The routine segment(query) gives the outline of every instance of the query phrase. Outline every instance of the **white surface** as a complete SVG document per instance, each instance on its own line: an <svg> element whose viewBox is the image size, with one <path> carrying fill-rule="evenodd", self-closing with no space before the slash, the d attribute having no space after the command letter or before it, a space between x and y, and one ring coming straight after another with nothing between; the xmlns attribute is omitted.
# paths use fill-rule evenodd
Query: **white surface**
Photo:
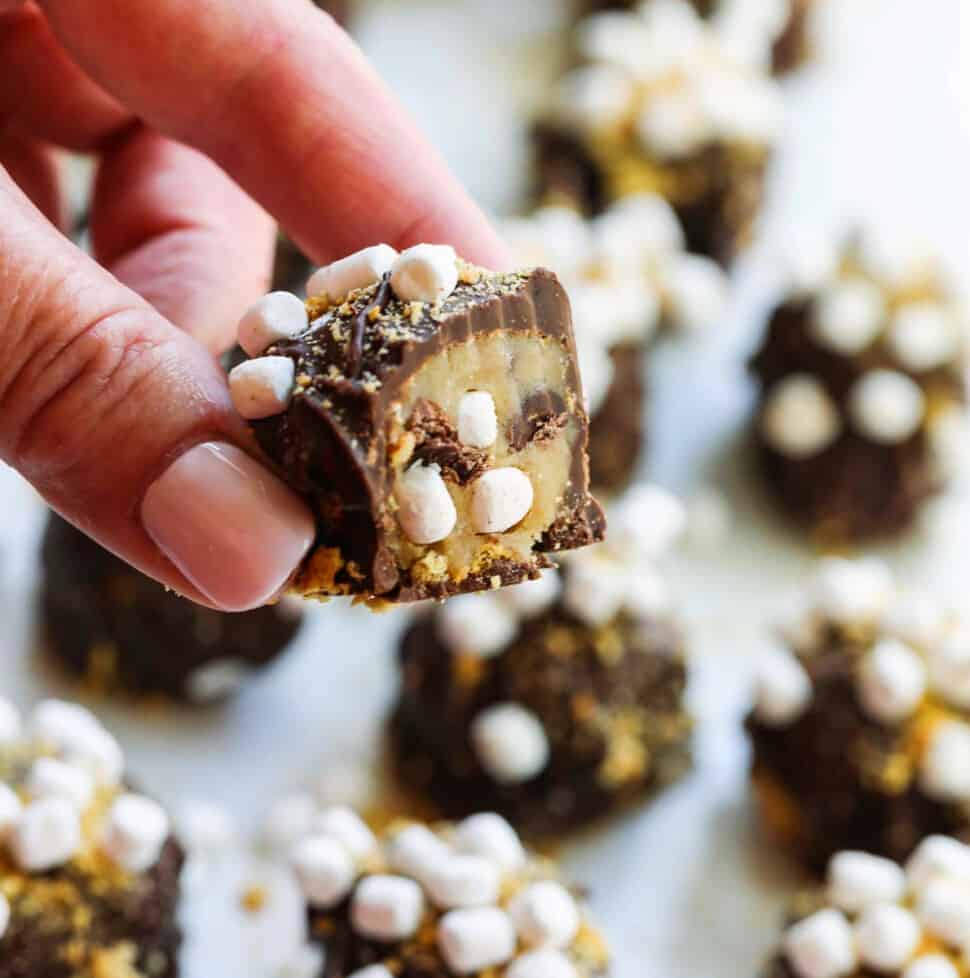
<svg viewBox="0 0 970 978"><path fill-rule="evenodd" d="M742 367L777 267L773 258L793 227L802 234L865 214L914 224L947 251L956 272L968 268L970 201L965 188L970 162L959 85L967 80L961 57L961 0L876 0L859 11L847 0L831 4L850 23L837 46L842 58L788 83L789 121L762 241L740 270L734 313L715 333L659 350L653 366L650 471L662 483L684 493L714 482L728 494L736 519L728 539L708 552L698 549L677 560L673 575L690 626L693 673L691 699L698 721L696 771L653 803L563 851L570 874L591 885L593 909L616 949L615 978L751 978L773 941L784 901L797 879L788 863L755 833L746 786L746 747L738 721L747 701L750 661L766 645L764 623L777 598L808 567L812 553L766 509L738 444L750 398ZM375 757L378 729L394 688L393 640L402 619L333 604L313 610L312 623L288 657L222 710L137 713L119 704L99 708L106 724L123 738L137 779L173 806L186 797L214 796L230 808L245 830L252 829L275 795L318 780L327 767ZM523 119L555 62L548 19L562 0L433 2L374 5L359 26L364 45L479 198L495 211L513 207L527 178ZM192 876L186 978L270 978L301 932L288 882L270 869L227 864ZM66 687L33 666L29 656L36 537L44 516L33 494L8 471L0 471L2 631L5 692L24 702ZM925 531L886 552L912 582L960 595L968 565L970 526L961 492L932 508ZM268 911L248 918L234 912L242 885L269 882L275 892Z"/></svg>

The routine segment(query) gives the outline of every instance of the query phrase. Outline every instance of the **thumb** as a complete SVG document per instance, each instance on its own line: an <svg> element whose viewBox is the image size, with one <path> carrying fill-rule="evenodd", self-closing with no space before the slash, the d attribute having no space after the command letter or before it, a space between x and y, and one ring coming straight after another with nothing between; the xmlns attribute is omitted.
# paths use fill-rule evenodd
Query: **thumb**
<svg viewBox="0 0 970 978"><path fill-rule="evenodd" d="M48 223L0 167L0 457L22 473L58 512L141 570L184 594L225 611L241 610L263 604L279 591L312 542L315 527L309 510L278 478L247 454L250 438L232 409L223 372L210 354L71 244Z"/></svg>

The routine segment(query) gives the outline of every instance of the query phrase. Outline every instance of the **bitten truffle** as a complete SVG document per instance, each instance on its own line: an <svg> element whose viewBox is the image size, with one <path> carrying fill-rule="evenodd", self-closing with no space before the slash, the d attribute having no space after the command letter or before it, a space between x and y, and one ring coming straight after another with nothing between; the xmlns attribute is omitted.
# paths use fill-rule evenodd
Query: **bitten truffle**
<svg viewBox="0 0 970 978"><path fill-rule="evenodd" d="M329 808L316 813L310 832L297 840L290 851L290 863L306 899L310 940L322 946L325 960L318 978L489 978L500 974L513 978L607 978L610 957L603 939L589 922L579 895L559 881L555 864L526 850L511 826L495 813L478 813L459 823L432 825L398 820L377 836L350 808Z"/></svg>
<svg viewBox="0 0 970 978"><path fill-rule="evenodd" d="M499 811L529 836L549 836L575 829L624 806L677 778L689 765L690 722L683 703L686 676L683 639L666 582L654 562L682 529L684 514L678 502L657 488L635 488L610 511L614 524L612 541L570 556L559 570L495 595L458 597L418 619L405 635L401 647L402 688L390 729L390 746L401 784L424 793L447 818L465 815L483 807Z"/></svg>
<svg viewBox="0 0 970 978"><path fill-rule="evenodd" d="M39 610L43 652L78 676L92 692L164 696L195 703L210 703L234 693L249 676L281 655L300 627L301 616L290 601L235 615L219 613L181 597L132 568L56 515L51 515L42 546L43 575Z"/></svg>
<svg viewBox="0 0 970 978"><path fill-rule="evenodd" d="M595 215L617 199L644 192L657 193L672 203L684 228L688 249L727 263L749 240L760 205L764 175L781 124L782 106L778 86L766 73L738 62L718 33L681 0L648 0L635 11L595 15L577 27L578 65L561 78L551 102L535 127L537 195L543 202L566 203Z"/></svg>
<svg viewBox="0 0 970 978"><path fill-rule="evenodd" d="M791 293L772 315L765 339L750 363L760 391L756 433L762 476L783 508L825 542L837 543L898 532L910 524L927 498L941 489L958 463L967 442L966 383L967 324L963 310L950 294L934 261L904 240L890 241L867 233L853 241L841 259L812 261L813 269L795 270Z"/></svg>
<svg viewBox="0 0 970 978"><path fill-rule="evenodd" d="M603 537L603 514L588 492L587 417L583 404L568 299L554 275L544 270L498 275L465 264L449 246L424 244L399 253L385 244L369 248L316 271L309 281L305 306L289 293L271 293L253 307L239 324L239 343L252 358L232 370L229 384L237 410L252 423L259 443L292 486L305 495L317 514L317 541L291 585L296 592L311 597L350 595L386 602L401 602L494 588L534 577L550 562L545 554L584 546Z"/></svg>
<svg viewBox="0 0 970 978"><path fill-rule="evenodd" d="M87 709L54 699L39 703L23 722L13 703L0 699L0 978L99 978L118 975L176 978L180 933L176 919L182 851L170 832L168 815L156 802L124 788L124 757L116 741Z"/></svg>
<svg viewBox="0 0 970 978"><path fill-rule="evenodd" d="M781 627L783 645L760 662L756 673L754 709L746 723L753 743L753 783L765 826L811 870L821 871L835 851L861 848L894 859L906 859L923 836L939 833L961 835L970 828L970 629L927 596L898 590L883 563L832 558L822 562L799 603Z"/></svg>

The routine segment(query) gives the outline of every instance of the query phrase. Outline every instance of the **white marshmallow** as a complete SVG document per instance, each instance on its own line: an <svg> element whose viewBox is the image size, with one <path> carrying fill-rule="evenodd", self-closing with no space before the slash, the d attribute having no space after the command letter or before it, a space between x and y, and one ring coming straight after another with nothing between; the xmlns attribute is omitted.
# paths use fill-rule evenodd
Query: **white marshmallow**
<svg viewBox="0 0 970 978"><path fill-rule="evenodd" d="M522 868L526 861L526 853L518 835L508 821L498 814L490 813L480 813L468 817L457 825L452 842L457 851L476 855L488 859L503 872L512 873Z"/></svg>
<svg viewBox="0 0 970 978"><path fill-rule="evenodd" d="M833 856L829 863L827 878L827 891L829 900L839 909L849 914L856 914L873 905L898 902L903 898L906 888L906 877L903 869L891 860L860 851L842 851Z"/></svg>
<svg viewBox="0 0 970 978"><path fill-rule="evenodd" d="M413 880L391 875L375 875L366 877L357 885L352 901L351 918L354 929L363 937L384 942L394 942L404 940L414 935L419 927L424 911L424 898L420 886Z"/></svg>
<svg viewBox="0 0 970 978"><path fill-rule="evenodd" d="M622 266L631 265L642 273L643 264L660 256L682 251L685 243L684 234L675 212L665 199L656 194L642 193L623 198L594 220L592 226L596 249L601 260L610 265Z"/></svg>
<svg viewBox="0 0 970 978"><path fill-rule="evenodd" d="M386 844L386 855L389 867L397 872L423 882L436 870L439 864L449 859L452 853L448 845L426 826L415 824L406 827L396 833Z"/></svg>
<svg viewBox="0 0 970 978"><path fill-rule="evenodd" d="M811 679L799 660L787 650L776 649L761 659L756 666L754 685L754 712L757 719L768 727L786 726L799 718L809 706L813 693Z"/></svg>
<svg viewBox="0 0 970 978"><path fill-rule="evenodd" d="M544 728L535 714L517 703L507 702L488 707L476 716L471 727L471 737L476 756L487 774L499 784L517 784L532 780L544 770L549 761L550 747Z"/></svg>
<svg viewBox="0 0 970 978"><path fill-rule="evenodd" d="M841 355L850 356L860 353L872 343L880 331L887 314L886 304L882 291L875 286L861 279L839 281L823 292L815 301L811 325L812 336L823 347Z"/></svg>
<svg viewBox="0 0 970 978"><path fill-rule="evenodd" d="M581 554L571 559L563 593L563 606L573 616L588 626L595 627L611 620L622 608L630 592L630 580L626 569L616 561L605 559L594 552Z"/></svg>
<svg viewBox="0 0 970 978"><path fill-rule="evenodd" d="M928 243L918 234L914 234L911 229L870 227L864 230L856 242L856 257L867 274L896 289L915 284L932 271L933 260Z"/></svg>
<svg viewBox="0 0 970 978"><path fill-rule="evenodd" d="M856 954L851 926L845 916L838 910L824 908L790 927L785 935L783 943L785 956L798 978L842 978L852 973L856 966Z"/></svg>
<svg viewBox="0 0 970 978"><path fill-rule="evenodd" d="M626 117L632 106L635 92L633 81L623 71L609 65L590 65L571 70L562 77L555 88L554 103L558 116L583 130L596 130L610 127L620 122Z"/></svg>
<svg viewBox="0 0 970 978"><path fill-rule="evenodd" d="M821 292L837 273L840 261L840 254L830 235L796 235L785 244L780 261L780 272L784 293L802 298Z"/></svg>
<svg viewBox="0 0 970 978"><path fill-rule="evenodd" d="M23 805L17 793L6 783L0 781L0 843L2 841L23 812Z"/></svg>
<svg viewBox="0 0 970 978"><path fill-rule="evenodd" d="M223 657L211 661L192 670L185 682L186 695L193 703L204 704L216 703L229 697L239 690L253 671L252 667L241 658Z"/></svg>
<svg viewBox="0 0 970 978"><path fill-rule="evenodd" d="M614 65L634 74L644 52L649 49L651 38L641 18L632 12L608 10L585 17L576 27L576 47L583 61L602 62Z"/></svg>
<svg viewBox="0 0 970 978"><path fill-rule="evenodd" d="M917 895L916 906L916 913L926 930L947 944L956 947L963 947L970 938L970 887L966 882L944 878L936 878L929 881Z"/></svg>
<svg viewBox="0 0 970 978"><path fill-rule="evenodd" d="M906 591L898 594L884 615L882 625L886 633L914 647L927 650L941 641L946 625L946 615L942 606L931 596L923 592ZM970 647L970 636L966 637Z"/></svg>
<svg viewBox="0 0 970 978"><path fill-rule="evenodd" d="M258 357L270 346L278 341L295 338L308 329L308 316L303 301L294 294L283 291L275 291L264 296L248 309L239 322L237 333L238 343L250 357Z"/></svg>
<svg viewBox="0 0 970 978"><path fill-rule="evenodd" d="M505 912L495 907L484 907L469 909L454 910L445 914L438 923L437 936L438 947L449 969L459 975L468 975L504 964L511 959L515 951L515 934L511 920Z"/></svg>
<svg viewBox="0 0 970 978"><path fill-rule="evenodd" d="M144 872L157 863L170 832L170 821L164 809L154 800L132 793L126 793L116 798L106 816L101 845L106 854L127 871L134 873Z"/></svg>
<svg viewBox="0 0 970 978"><path fill-rule="evenodd" d="M500 533L510 530L526 516L532 507L534 496L533 486L527 474L514 466L489 469L476 479L472 486L471 511L471 521L474 532L484 534Z"/></svg>
<svg viewBox="0 0 970 978"><path fill-rule="evenodd" d="M457 511L437 464L426 465L419 463L412 466L400 477L397 488L398 520L404 532L413 543L422 545L435 543L447 538L454 528L457 518Z"/></svg>
<svg viewBox="0 0 970 978"><path fill-rule="evenodd" d="M927 654L927 662L931 686L948 703L961 709L970 709L970 630L962 626L950 634L937 645L930 648Z"/></svg>
<svg viewBox="0 0 970 978"><path fill-rule="evenodd" d="M640 623L648 623L671 614L675 606L674 597L665 577L657 568L644 561L640 561L628 570L627 592L623 604L624 610Z"/></svg>
<svg viewBox="0 0 970 978"><path fill-rule="evenodd" d="M33 799L59 797L71 803L82 813L92 801L95 789L94 778L86 771L54 758L42 757L32 763L24 785Z"/></svg>
<svg viewBox="0 0 970 978"><path fill-rule="evenodd" d="M725 274L718 264L705 256L690 254L681 254L665 262L662 269L662 286L669 314L673 325L688 332L716 326L727 305L728 282Z"/></svg>
<svg viewBox="0 0 970 978"><path fill-rule="evenodd" d="M738 142L756 145L772 145L782 132L785 115L781 89L768 77L713 74L710 78L703 80L699 87L700 99L712 136L730 142Z"/></svg>
<svg viewBox="0 0 970 978"><path fill-rule="evenodd" d="M518 633L518 623L498 594L485 593L459 595L448 600L439 608L435 618L435 627L439 638L452 652L475 655L484 658L489 658L503 651Z"/></svg>
<svg viewBox="0 0 970 978"><path fill-rule="evenodd" d="M970 847L949 836L933 835L925 838L917 847L907 861L904 867L908 886L912 892L917 893L924 889L932 880L943 877L958 880L970 885Z"/></svg>
<svg viewBox="0 0 970 978"><path fill-rule="evenodd" d="M312 833L332 838L344 847L354 860L358 863L376 853L379 847L377 838L360 816L348 806L336 805L326 808L314 817L312 823Z"/></svg>
<svg viewBox="0 0 970 978"><path fill-rule="evenodd" d="M919 777L922 790L934 800L948 802L970 802L970 725L957 721L945 721L935 728L920 763Z"/></svg>
<svg viewBox="0 0 970 978"><path fill-rule="evenodd" d="M506 971L506 978L577 978L578 974L574 965L561 951L547 948L542 948L522 955L515 959L508 967Z"/></svg>
<svg viewBox="0 0 970 978"><path fill-rule="evenodd" d="M962 408L952 407L934 415L927 431L931 456L931 461L935 473L944 478L954 477L964 472L968 459L968 446L970 446L970 419Z"/></svg>
<svg viewBox="0 0 970 978"><path fill-rule="evenodd" d="M606 347L598 338L589 336L583 329L579 318L575 318L577 354L582 382L584 404L589 418L594 417L607 397L615 375L615 365ZM574 303L574 316L576 308Z"/></svg>
<svg viewBox="0 0 970 978"><path fill-rule="evenodd" d="M526 618L536 617L552 606L559 597L562 587L560 575L554 567L542 572L539 578L501 589L498 596L502 602L517 615Z"/></svg>
<svg viewBox="0 0 970 978"><path fill-rule="evenodd" d="M357 871L350 853L336 840L329 836L317 835L304 838L293 845L289 855L289 861L304 896L311 906L326 909L334 906L342 901L352 889L357 877Z"/></svg>
<svg viewBox="0 0 970 978"><path fill-rule="evenodd" d="M437 862L426 878L422 880L429 897L436 906L442 909L452 909L482 906L497 903L501 885L501 874L497 865L482 856L458 853Z"/></svg>
<svg viewBox="0 0 970 978"><path fill-rule="evenodd" d="M417 301L435 304L444 300L455 290L458 282L458 269L457 258L454 248L449 245L419 244L404 251L394 263L391 274L391 286L395 294L404 301Z"/></svg>
<svg viewBox="0 0 970 978"><path fill-rule="evenodd" d="M349 293L376 283L391 269L398 257L398 252L387 244L379 244L359 251L324 267L319 268L309 279L307 285L307 292L310 297L326 294L332 303L336 303L344 299Z"/></svg>
<svg viewBox="0 0 970 978"><path fill-rule="evenodd" d="M30 734L39 743L61 751L89 732L101 728L100 722L92 712L81 705L55 699L48 699L37 704L31 714L28 726Z"/></svg>
<svg viewBox="0 0 970 978"><path fill-rule="evenodd" d="M840 434L842 426L839 410L823 385L813 375L796 373L782 379L772 386L767 395L761 412L760 427L763 437L772 448L789 458L806 459L817 455L830 446Z"/></svg>
<svg viewBox="0 0 970 978"><path fill-rule="evenodd" d="M575 901L567 889L556 881L540 881L527 886L513 897L509 905L508 911L521 941L531 947L543 947L564 948L572 942L580 926L580 914Z"/></svg>
<svg viewBox="0 0 970 978"><path fill-rule="evenodd" d="M684 159L697 153L714 135L701 106L688 90L657 92L647 100L636 122L636 130L641 143L648 152L662 160L673 160Z"/></svg>
<svg viewBox="0 0 970 978"><path fill-rule="evenodd" d="M306 792L298 792L283 797L274 802L265 818L260 831L261 843L275 852L287 851L301 838L310 834L317 806L313 796Z"/></svg>
<svg viewBox="0 0 970 978"><path fill-rule="evenodd" d="M940 954L932 954L925 956L921 956L911 963L902 973L901 978L960 978L957 968L948 958Z"/></svg>
<svg viewBox="0 0 970 978"><path fill-rule="evenodd" d="M208 857L224 852L231 846L236 836L236 829L231 813L225 806L207 800L191 799L181 804L176 814L176 834L180 842L188 851L190 855Z"/></svg>
<svg viewBox="0 0 970 978"><path fill-rule="evenodd" d="M66 761L89 772L100 785L114 786L120 783L124 770L125 763L122 749L116 738L99 725L88 730L78 731L73 740L62 747L62 755Z"/></svg>
<svg viewBox="0 0 970 978"><path fill-rule="evenodd" d="M375 964L353 972L348 978L394 978L393 974L384 964Z"/></svg>
<svg viewBox="0 0 970 978"><path fill-rule="evenodd" d="M564 206L548 206L537 209L527 221L541 238L543 255L532 264L545 265L563 276L571 276L579 273L580 269L589 261L591 252L590 230L585 219L574 209Z"/></svg>
<svg viewBox="0 0 970 978"><path fill-rule="evenodd" d="M963 336L954 317L940 303L925 301L908 303L899 308L892 320L888 340L893 354L902 366L917 372L931 370L955 361L960 354L963 343Z"/></svg>
<svg viewBox="0 0 970 978"><path fill-rule="evenodd" d="M266 356L246 361L233 368L229 375L229 387L234 407L240 416L248 420L262 419L283 413L291 402L295 375L295 365L292 359L282 356Z"/></svg>
<svg viewBox="0 0 970 978"><path fill-rule="evenodd" d="M927 684L926 668L922 659L918 654L896 639L887 638L880 641L866 653L861 662L857 679L857 690L860 702L866 713L875 720L888 724L895 724L912 714L924 697Z"/></svg>
<svg viewBox="0 0 970 978"><path fill-rule="evenodd" d="M463 444L478 448L487 448L494 444L497 438L498 428L495 403L491 394L486 391L470 391L463 395L459 403L457 428L459 439Z"/></svg>
<svg viewBox="0 0 970 978"><path fill-rule="evenodd" d="M864 374L854 385L849 393L848 410L854 426L859 433L880 444L898 444L910 438L919 428L924 419L926 406L925 397L919 385L905 374L885 369L873 369Z"/></svg>
<svg viewBox="0 0 970 978"><path fill-rule="evenodd" d="M910 911L891 902L870 906L863 912L854 929L857 950L861 964L880 973L897 973L910 961L922 938L922 929L920 923Z"/></svg>
<svg viewBox="0 0 970 978"><path fill-rule="evenodd" d="M44 872L67 863L80 849L82 842L80 815L76 807L62 798L47 798L29 804L23 808L20 816L10 830L7 842L11 854L21 869L27 872Z"/></svg>
<svg viewBox="0 0 970 978"><path fill-rule="evenodd" d="M22 723L19 711L13 703L7 698L0 696L0 746L11 744L21 736Z"/></svg>
<svg viewBox="0 0 970 978"><path fill-rule="evenodd" d="M6 897L0 892L0 941L3 938L8 928L11 916L11 907Z"/></svg>
<svg viewBox="0 0 970 978"><path fill-rule="evenodd" d="M709 41L709 31L707 25L691 4L678 0L650 0L640 5L639 12L650 40L650 47L643 52L638 74L645 80L650 80L666 74L676 67L689 72L697 63L697 56L704 53Z"/></svg>
<svg viewBox="0 0 970 978"><path fill-rule="evenodd" d="M676 496L656 485L639 485L631 488L610 508L606 547L626 562L640 559L657 560L666 555L680 539L686 527L687 515L684 505Z"/></svg>
<svg viewBox="0 0 970 978"><path fill-rule="evenodd" d="M883 562L874 559L852 560L841 558L826 558L819 563L811 585L811 602L815 610L826 620L839 625L848 625L877 621L893 597L893 583L889 568Z"/></svg>

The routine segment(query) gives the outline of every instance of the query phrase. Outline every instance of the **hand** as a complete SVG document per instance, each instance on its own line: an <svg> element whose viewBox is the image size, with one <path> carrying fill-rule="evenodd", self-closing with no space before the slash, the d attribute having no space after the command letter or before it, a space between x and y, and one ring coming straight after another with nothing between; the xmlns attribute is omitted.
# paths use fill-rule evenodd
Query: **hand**
<svg viewBox="0 0 970 978"><path fill-rule="evenodd" d="M0 164L0 273L0 458L19 470L61 514L146 573L205 605L239 611L273 599L314 538L312 517L302 501L250 455L252 442L231 408L224 377L213 355L231 344L237 318L266 288L276 217L307 253L320 263L381 240L399 247L425 240L449 242L482 265L501 265L504 252L486 221L347 36L306 0L151 0L42 0L38 4L0 0ZM61 235L55 146L96 153L98 169L91 214L92 260Z"/></svg>

